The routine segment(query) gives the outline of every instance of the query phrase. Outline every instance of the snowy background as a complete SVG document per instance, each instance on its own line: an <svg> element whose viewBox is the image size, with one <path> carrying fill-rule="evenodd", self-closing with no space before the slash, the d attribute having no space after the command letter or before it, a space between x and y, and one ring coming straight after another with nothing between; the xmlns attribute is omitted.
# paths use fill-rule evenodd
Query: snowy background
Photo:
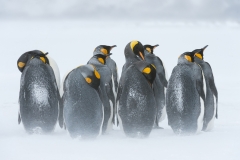
<svg viewBox="0 0 240 160"><path fill-rule="evenodd" d="M24 0L19 1L15 0L8 1L0 0L0 53L1 57L0 84L0 160L24 160L28 159L43 160L75 159L94 160L121 160L125 159L152 160L239 160L240 156L240 97L240 74L239 70L240 38L240 2L236 0L199 0L189 1L185 0L153 1L95 1L79 1L75 0L61 1L54 0L50 1ZM50 56L57 62L62 76L68 71L82 64L86 64L91 57L95 47L101 44L118 46L112 50L112 57L117 63L120 74L125 60L123 49L130 40L139 40L144 44L161 45L155 49L155 53L163 60L169 77L173 68L177 63L178 56L185 51L189 51L209 45L204 54L205 61L211 64L215 78L215 82L219 93L219 119L215 121L215 127L213 131L191 136L175 136L167 123L167 118L162 122L163 130L153 130L149 137L145 139L129 139L120 131L116 129L94 140L85 140L71 139L67 132L56 126L54 133L47 135L30 135L25 132L22 124L17 125L18 98L21 73L17 69L17 60L21 54L27 51L37 49L49 52Z"/></svg>

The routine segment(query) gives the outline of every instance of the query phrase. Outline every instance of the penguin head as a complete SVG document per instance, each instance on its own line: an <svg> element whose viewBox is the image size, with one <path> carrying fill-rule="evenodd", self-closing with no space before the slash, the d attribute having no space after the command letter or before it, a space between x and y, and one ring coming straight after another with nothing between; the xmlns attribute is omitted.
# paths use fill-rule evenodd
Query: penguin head
<svg viewBox="0 0 240 160"><path fill-rule="evenodd" d="M100 84L100 75L98 71L96 70L95 66L88 64L87 65L83 65L79 67L80 71L86 82L86 83L92 87L97 90Z"/></svg>
<svg viewBox="0 0 240 160"><path fill-rule="evenodd" d="M204 50L209 46L207 44L206 46L200 49L196 49L191 52L193 53L195 57L197 57L202 60L203 60L204 55L203 54Z"/></svg>
<svg viewBox="0 0 240 160"><path fill-rule="evenodd" d="M110 56L112 53L109 52L113 49L111 48L118 47L116 45L110 46L104 45L100 45L96 47L93 53L93 55L101 54L106 56Z"/></svg>
<svg viewBox="0 0 240 160"><path fill-rule="evenodd" d="M142 43L138 41L134 40L135 41L132 41L129 43L128 44L125 48L125 56L126 58L131 57L137 56L138 57L142 60L145 60L144 55L144 49ZM131 51L129 53L129 46L130 48Z"/></svg>
<svg viewBox="0 0 240 160"><path fill-rule="evenodd" d="M190 62L194 62L194 54L191 52L186 52L182 54L181 54L178 59L178 64L185 64Z"/></svg>
<svg viewBox="0 0 240 160"><path fill-rule="evenodd" d="M144 50L145 50L150 53L153 54L155 54L153 52L155 48L159 46L158 44L157 44L153 46L146 44L148 45L144 45Z"/></svg>
<svg viewBox="0 0 240 160"><path fill-rule="evenodd" d="M107 56L105 55L99 54L97 54L93 56L94 60L95 58L98 64L99 63L103 65L107 64L106 63L106 60Z"/></svg>
<svg viewBox="0 0 240 160"><path fill-rule="evenodd" d="M134 66L141 72L151 85L152 85L155 79L156 75L156 67L152 64L147 63L144 61L141 61L134 63Z"/></svg>
<svg viewBox="0 0 240 160"><path fill-rule="evenodd" d="M33 52L31 56L31 60L32 59L36 58L41 60L44 64L49 64L49 61L47 57L45 56L48 55L48 52L43 53L45 52L37 50L36 50L34 51Z"/></svg>

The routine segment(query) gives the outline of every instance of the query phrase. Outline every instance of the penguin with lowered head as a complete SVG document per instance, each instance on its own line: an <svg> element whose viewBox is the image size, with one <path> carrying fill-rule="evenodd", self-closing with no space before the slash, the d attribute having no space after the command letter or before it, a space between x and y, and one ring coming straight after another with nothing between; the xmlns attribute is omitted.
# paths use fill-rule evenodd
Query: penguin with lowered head
<svg viewBox="0 0 240 160"><path fill-rule="evenodd" d="M153 88L156 101L157 105L157 110L156 121L155 125L160 128L159 125L160 122L164 120L166 116L165 93L167 87L167 83L168 83L166 79L165 68L162 61L159 57L154 54L154 49L160 45L153 45L155 46L150 45L146 44L148 45L144 45L144 50L145 60L150 63L153 64L156 68L156 76L155 80L153 84Z"/></svg>

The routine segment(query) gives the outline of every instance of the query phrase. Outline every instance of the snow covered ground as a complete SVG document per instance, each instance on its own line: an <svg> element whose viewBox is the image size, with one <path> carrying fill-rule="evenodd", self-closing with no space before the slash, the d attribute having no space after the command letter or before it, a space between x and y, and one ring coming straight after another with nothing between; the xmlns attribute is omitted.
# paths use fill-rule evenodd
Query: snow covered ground
<svg viewBox="0 0 240 160"><path fill-rule="evenodd" d="M132 22L70 21L6 21L2 20L0 27L0 53L1 57L0 86L0 160L10 160L14 159L21 160L31 159L40 160L82 159L87 160L121 160L125 159L154 160L240 160L240 105L240 74L239 70L240 36L240 25L231 23L221 24L217 23L213 24L195 23L197 24L146 22ZM128 138L119 130L114 130L109 133L94 140L87 140L71 139L67 132L59 128L58 125L53 133L48 135L30 135L25 132L22 124L18 126L17 121L18 103L19 85L21 73L18 71L16 63L19 56L26 51L37 49L50 52L48 53L58 63L62 77L66 72L82 64L85 64L90 58L95 47L101 44L112 45L118 45L112 51L112 58L117 62L120 74L123 63L125 60L123 51L126 44L135 39L140 41L144 44L159 44L160 46L154 52L164 61L169 77L174 66L176 65L178 56L183 52L209 45L204 54L205 60L211 64L214 73L216 86L217 86L219 95L219 119L215 121L215 127L213 131L191 136L178 136L174 135L171 129L167 124L167 118L163 122L164 130L153 130L149 137L145 139L134 139Z"/></svg>

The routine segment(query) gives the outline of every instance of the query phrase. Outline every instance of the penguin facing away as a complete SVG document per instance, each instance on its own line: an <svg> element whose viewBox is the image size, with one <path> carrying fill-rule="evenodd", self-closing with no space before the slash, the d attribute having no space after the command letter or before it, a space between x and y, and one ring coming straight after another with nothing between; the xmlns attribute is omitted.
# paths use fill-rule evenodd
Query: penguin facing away
<svg viewBox="0 0 240 160"><path fill-rule="evenodd" d="M155 46L148 45L144 45L144 50L145 60L150 63L154 65L156 68L156 72L157 72L155 80L153 84L153 88L156 101L157 105L157 111L156 122L156 126L160 127L159 126L159 123L165 119L166 115L166 108L165 97L165 93L167 85L168 82L167 82L165 74L165 69L163 64L160 58L154 54L154 49L160 45L153 45Z"/></svg>
<svg viewBox="0 0 240 160"><path fill-rule="evenodd" d="M106 57L110 55L110 51L106 49L105 45L99 45L94 51L94 55L88 62L88 64L90 64L94 65L96 69L100 74L102 78L100 80L101 96L104 108L104 120L102 128L102 132L103 134L107 133L111 128L112 130L112 123L114 115L115 106L115 98L113 90L112 77L112 73L110 69L106 64Z"/></svg>
<svg viewBox="0 0 240 160"><path fill-rule="evenodd" d="M119 115L118 118L120 125L127 137L148 137L153 127L156 115L156 104L153 91L152 89L152 85L156 75L156 71L154 67L150 64L144 61L139 61L128 67L127 71L126 69L124 80L123 78L124 83L119 101L119 106L118 111Z"/></svg>
<svg viewBox="0 0 240 160"><path fill-rule="evenodd" d="M204 61L204 57L203 53L205 49L206 49L208 45L206 45L206 46L200 49L195 49L197 50L192 51L194 55L194 61L201 66L201 67L203 71L205 80L206 88L206 97L204 105L205 107L204 119L203 128L202 130L205 131L211 131L214 126L214 121L216 116L217 119L218 115L217 111L218 101L218 93L217 89L215 85L213 73L210 65L208 62Z"/></svg>
<svg viewBox="0 0 240 160"><path fill-rule="evenodd" d="M125 77L125 73L128 67L135 63L136 62L144 60L144 51L142 43L138 41L135 40L130 42L126 45L124 52L126 62L125 63L123 66L121 76L119 82L118 91L116 101L117 106L118 106L119 100L121 96L122 89L124 85L123 80L124 82Z"/></svg>
<svg viewBox="0 0 240 160"><path fill-rule="evenodd" d="M90 65L85 65L75 68L69 73L65 79L64 84L63 104L64 108L63 113L64 117L64 121L67 129L72 138L80 137L83 138L94 138L101 134L102 129L103 117L103 107L101 99L99 95L100 75L97 71L94 66Z"/></svg>
<svg viewBox="0 0 240 160"><path fill-rule="evenodd" d="M194 62L194 58L191 52L182 53L178 59L178 64L174 68L172 72L171 76L169 80L166 95L166 106L168 118L168 123L173 130L175 134L192 134L197 133L202 130L203 122L204 108L204 104L205 96L203 88L203 80L202 71L200 67Z"/></svg>
<svg viewBox="0 0 240 160"><path fill-rule="evenodd" d="M55 127L58 118L59 110L59 99L60 97L55 77L52 67L49 66L48 60L45 54L36 50L37 51L30 51L31 53L23 54L18 60L18 69L22 72L20 84L20 90L19 99L20 109L18 121L20 124L21 120L25 129L28 133L43 132L47 133L53 131Z"/></svg>

